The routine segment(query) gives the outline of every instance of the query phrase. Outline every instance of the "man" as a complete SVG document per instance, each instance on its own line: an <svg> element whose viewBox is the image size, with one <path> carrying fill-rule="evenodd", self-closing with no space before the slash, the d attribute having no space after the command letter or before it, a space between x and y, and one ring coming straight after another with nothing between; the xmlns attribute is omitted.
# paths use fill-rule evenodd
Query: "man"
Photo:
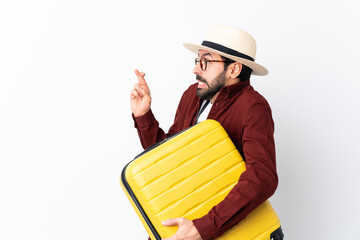
<svg viewBox="0 0 360 240"><path fill-rule="evenodd" d="M146 74L135 70L138 81L131 93L130 99L133 118L143 147L147 148L169 135L176 133L191 126L201 119L215 119L222 125L246 162L246 169L237 183L222 202L212 208L209 213L199 219L189 220L184 218L164 219L163 225L168 226L178 225L179 229L174 236L166 240L184 239L188 240L213 239L221 235L244 218L252 211L271 196L275 192L278 182L275 159L275 149L273 136L274 126L270 107L264 97L254 90L250 83L250 75L266 75L268 70L255 62L256 46L255 41L247 32L231 27L217 26L211 28L206 38L201 45L191 44L183 44L186 48L198 54L193 72L196 76L197 82L189 87L184 93L177 108L174 123L170 128L167 134L161 129L150 108L151 104L151 97L149 88L144 78Z"/></svg>

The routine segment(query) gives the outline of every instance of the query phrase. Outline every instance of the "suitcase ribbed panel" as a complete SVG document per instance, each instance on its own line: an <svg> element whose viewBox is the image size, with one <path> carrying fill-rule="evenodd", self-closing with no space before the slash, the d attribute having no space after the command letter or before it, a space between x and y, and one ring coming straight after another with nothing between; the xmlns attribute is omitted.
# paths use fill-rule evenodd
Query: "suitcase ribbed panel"
<svg viewBox="0 0 360 240"><path fill-rule="evenodd" d="M143 225L147 221L151 222L160 236L164 238L173 235L178 227L165 227L161 225L161 221L171 218L180 217L191 219L202 217L215 205L224 199L224 198L238 181L241 174L245 169L245 163L225 131L219 123L213 120L206 120L181 133L139 156L127 165L125 173L126 184L130 187L148 218L145 222L142 218ZM241 224L245 225L243 229L233 228L219 239L270 239L270 233L280 227L280 222L269 202L266 202L247 217L248 221ZM145 226L150 236L155 238L148 226Z"/></svg>

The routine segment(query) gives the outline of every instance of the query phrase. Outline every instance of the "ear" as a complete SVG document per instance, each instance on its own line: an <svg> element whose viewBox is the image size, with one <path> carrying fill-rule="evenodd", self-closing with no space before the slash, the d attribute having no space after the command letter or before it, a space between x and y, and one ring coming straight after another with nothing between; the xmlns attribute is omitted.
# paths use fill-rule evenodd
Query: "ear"
<svg viewBox="0 0 360 240"><path fill-rule="evenodd" d="M242 64L238 62L234 62L236 63L233 63L231 67L229 65L230 71L230 77L233 78L237 78L239 75L242 69Z"/></svg>

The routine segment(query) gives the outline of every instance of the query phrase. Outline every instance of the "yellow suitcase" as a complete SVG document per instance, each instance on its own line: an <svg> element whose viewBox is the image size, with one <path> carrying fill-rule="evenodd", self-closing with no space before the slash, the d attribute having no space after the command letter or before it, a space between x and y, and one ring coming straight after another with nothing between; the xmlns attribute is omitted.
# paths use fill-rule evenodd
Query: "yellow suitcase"
<svg viewBox="0 0 360 240"><path fill-rule="evenodd" d="M147 232L152 240L169 237L176 233L178 227L164 227L160 222L170 218L183 217L190 219L195 219L207 214L209 210L223 199L238 181L240 175L245 169L245 163L234 145L221 125L216 120L206 120L155 145L146 150L125 166L121 174L120 183ZM243 220L217 239L267 240L272 239L284 239L279 218L268 200L251 213Z"/></svg>

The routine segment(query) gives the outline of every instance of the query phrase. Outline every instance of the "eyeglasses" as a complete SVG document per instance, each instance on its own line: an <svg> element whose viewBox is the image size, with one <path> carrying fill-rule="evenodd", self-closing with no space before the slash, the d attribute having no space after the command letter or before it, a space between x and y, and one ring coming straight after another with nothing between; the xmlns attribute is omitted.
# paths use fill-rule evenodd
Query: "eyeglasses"
<svg viewBox="0 0 360 240"><path fill-rule="evenodd" d="M207 63L212 62L227 62L229 61L219 60L210 60L203 58L196 58L195 60L195 64L196 66L199 62L200 63L200 67L202 71L205 71L207 68Z"/></svg>

